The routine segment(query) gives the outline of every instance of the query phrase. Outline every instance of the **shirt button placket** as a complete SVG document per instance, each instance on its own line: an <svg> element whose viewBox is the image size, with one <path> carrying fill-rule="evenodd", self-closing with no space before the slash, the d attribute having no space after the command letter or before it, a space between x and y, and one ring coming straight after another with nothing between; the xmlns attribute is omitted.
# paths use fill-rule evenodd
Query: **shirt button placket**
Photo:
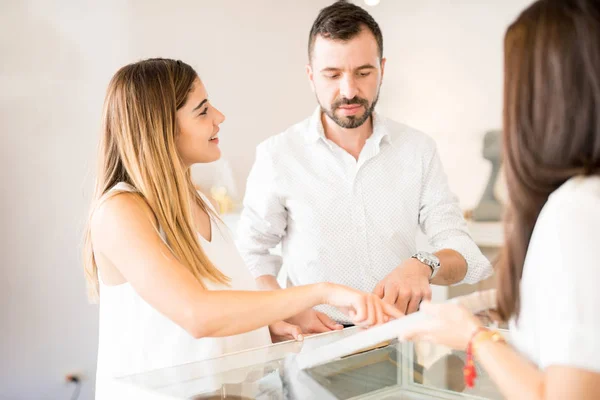
<svg viewBox="0 0 600 400"><path fill-rule="evenodd" d="M355 250L356 260L360 265L361 276L365 278L370 276L370 270L367 237L367 231L365 213L365 207L362 194L362 187L360 183L358 165L355 174L353 184L353 218L355 225L356 232L355 235ZM361 289L368 290L366 286L367 283L367 279L361 279L360 281Z"/></svg>

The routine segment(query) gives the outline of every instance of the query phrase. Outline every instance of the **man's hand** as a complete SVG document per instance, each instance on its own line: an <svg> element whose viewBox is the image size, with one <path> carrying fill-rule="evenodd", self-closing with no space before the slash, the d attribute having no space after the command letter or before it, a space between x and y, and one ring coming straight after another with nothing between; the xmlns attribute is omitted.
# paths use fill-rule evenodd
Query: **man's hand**
<svg viewBox="0 0 600 400"><path fill-rule="evenodd" d="M326 315L312 309L308 309L284 321L290 324L295 325L300 328L302 333L306 334L310 334L326 332L333 330L338 330L343 329L342 325L338 324L332 320ZM277 281L275 276L268 275L264 275L256 278L256 283L261 290L277 290L281 289Z"/></svg>
<svg viewBox="0 0 600 400"><path fill-rule="evenodd" d="M327 315L312 309L308 309L286 320L286 322L299 326L303 334L310 334L326 332L334 330L339 330L343 329L343 326L330 319Z"/></svg>
<svg viewBox="0 0 600 400"><path fill-rule="evenodd" d="M395 305L399 310L407 315L417 311L421 300L431 300L431 290L429 280L431 273L431 268L414 258L410 258L404 262L381 281L375 288L373 293L382 298L384 302Z"/></svg>
<svg viewBox="0 0 600 400"><path fill-rule="evenodd" d="M299 327L295 325L288 323L284 321L280 321L269 325L269 329L271 336L272 342L275 343L288 340L294 340L301 341L303 340L303 336Z"/></svg>

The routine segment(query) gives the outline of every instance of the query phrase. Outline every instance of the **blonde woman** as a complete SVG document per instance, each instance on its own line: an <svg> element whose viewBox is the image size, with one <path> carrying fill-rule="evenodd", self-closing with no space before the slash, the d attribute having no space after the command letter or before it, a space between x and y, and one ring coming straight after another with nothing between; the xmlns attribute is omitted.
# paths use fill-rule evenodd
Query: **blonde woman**
<svg viewBox="0 0 600 400"><path fill-rule="evenodd" d="M511 321L512 346L505 343L497 333L483 328L478 321L463 308L455 305L423 304L420 309L434 317L401 336L406 339L432 341L470 352L493 379L504 396L509 399L600 399L600 264L597 259L600 240L600 74L600 0L542 0L536 2L523 12L508 30L505 38L504 149L510 204L504 257L498 266L498 311L502 318ZM474 369L467 364L467 383L472 383Z"/></svg>
<svg viewBox="0 0 600 400"><path fill-rule="evenodd" d="M151 59L125 66L116 73L109 85L105 102L96 191L85 246L85 271L91 297L100 303L99 343L97 373L97 398L108 395L103 389L109 378L203 359L271 343L271 336L301 339L299 328L280 321L318 304L329 304L346 310L357 325L376 325L402 314L373 295L332 284L310 285L275 291L257 291L256 286L228 234L206 197L194 189L189 169L192 164L213 162L220 157L218 131L225 117L211 103L203 83L192 68L183 62L165 59Z"/></svg>

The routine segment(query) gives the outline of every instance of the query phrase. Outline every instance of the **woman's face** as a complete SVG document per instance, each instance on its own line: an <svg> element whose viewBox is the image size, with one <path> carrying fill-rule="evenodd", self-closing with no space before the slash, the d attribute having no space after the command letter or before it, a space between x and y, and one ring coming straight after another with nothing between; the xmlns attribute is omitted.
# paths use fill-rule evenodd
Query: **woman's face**
<svg viewBox="0 0 600 400"><path fill-rule="evenodd" d="M221 155L218 136L219 129L219 125L225 120L225 116L209 102L207 92L203 84L198 77L196 78L185 105L178 110L176 116L179 132L175 139L177 150L186 167L190 166L197 163L209 163L218 160Z"/></svg>

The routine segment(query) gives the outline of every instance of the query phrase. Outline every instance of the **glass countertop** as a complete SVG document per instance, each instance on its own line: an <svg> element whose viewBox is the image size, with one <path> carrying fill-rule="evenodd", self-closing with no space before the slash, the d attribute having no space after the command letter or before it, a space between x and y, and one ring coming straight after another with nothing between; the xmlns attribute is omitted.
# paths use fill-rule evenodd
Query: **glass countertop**
<svg viewBox="0 0 600 400"><path fill-rule="evenodd" d="M344 330L309 336L302 342L289 341L249 350L199 362L172 367L120 378L115 381L120 385L130 389L128 393L137 393L157 399L266 399L270 400L290 398L290 379L301 375L301 379L291 379L295 388L301 388L301 398L340 399L501 399L500 394L483 369L477 366L478 379L474 388L466 388L463 379L465 353L426 343L417 344L393 341L376 348L329 362L300 372L289 370L289 356L284 369L284 359L289 355L308 351L357 333L360 328L350 328Z"/></svg>

